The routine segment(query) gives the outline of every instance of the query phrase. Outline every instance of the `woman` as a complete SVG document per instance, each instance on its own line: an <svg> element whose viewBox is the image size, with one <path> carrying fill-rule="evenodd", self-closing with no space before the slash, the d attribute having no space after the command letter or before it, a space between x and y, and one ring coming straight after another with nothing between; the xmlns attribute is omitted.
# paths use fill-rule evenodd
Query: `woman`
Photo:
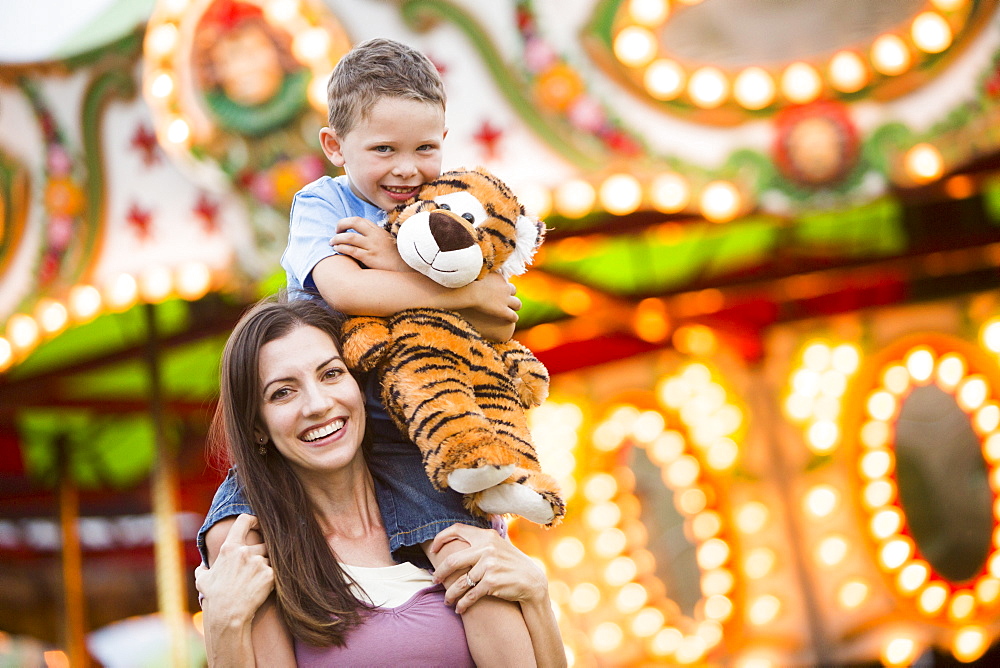
<svg viewBox="0 0 1000 668"><path fill-rule="evenodd" d="M446 557L433 576L409 563L394 564L361 447L365 432L364 395L342 361L336 336L339 322L322 304L309 300L263 302L242 318L227 343L222 362L221 400L214 425L215 435L224 435L248 501L258 515L221 520L206 535L211 569L199 568L195 576L202 596L210 665L309 665L472 665L467 642L458 615L486 596L518 606L534 659L539 665L566 665L561 640L548 597L545 577L533 562L493 531L458 525L439 533L431 549L437 552L456 539L470 545ZM469 569L466 577L451 577L461 569Z"/></svg>

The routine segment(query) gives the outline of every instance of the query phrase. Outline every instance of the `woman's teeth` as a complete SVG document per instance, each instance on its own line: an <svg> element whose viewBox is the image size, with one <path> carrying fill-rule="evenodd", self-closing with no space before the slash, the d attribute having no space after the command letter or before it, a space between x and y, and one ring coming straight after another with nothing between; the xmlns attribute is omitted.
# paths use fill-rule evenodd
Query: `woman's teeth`
<svg viewBox="0 0 1000 668"><path fill-rule="evenodd" d="M307 442L312 442L336 432L343 428L345 421L342 419L338 419L324 426L307 431L303 438Z"/></svg>

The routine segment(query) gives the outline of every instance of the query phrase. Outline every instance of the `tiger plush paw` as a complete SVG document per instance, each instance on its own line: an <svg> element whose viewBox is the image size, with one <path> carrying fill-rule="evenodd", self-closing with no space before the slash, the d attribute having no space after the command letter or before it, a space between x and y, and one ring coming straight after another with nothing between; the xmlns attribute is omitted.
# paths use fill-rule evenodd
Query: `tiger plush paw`
<svg viewBox="0 0 1000 668"><path fill-rule="evenodd" d="M504 483L485 490L479 495L478 504L480 510L489 514L512 514L519 515L530 521L543 525L550 525L556 517L552 504L537 492L521 484L515 483Z"/></svg>
<svg viewBox="0 0 1000 668"><path fill-rule="evenodd" d="M477 468L471 468L457 469L448 474L448 486L457 492L465 494L482 491L495 486L509 478L514 470L515 466L511 464L502 466L488 466Z"/></svg>

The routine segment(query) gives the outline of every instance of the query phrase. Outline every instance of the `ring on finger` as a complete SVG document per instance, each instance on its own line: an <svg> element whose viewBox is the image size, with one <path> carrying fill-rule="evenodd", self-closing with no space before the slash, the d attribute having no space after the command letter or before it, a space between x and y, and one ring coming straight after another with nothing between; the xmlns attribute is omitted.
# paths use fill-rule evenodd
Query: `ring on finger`
<svg viewBox="0 0 1000 668"><path fill-rule="evenodd" d="M469 589L474 588L478 583L479 582L473 580L470 573L466 573L466 584L468 585Z"/></svg>

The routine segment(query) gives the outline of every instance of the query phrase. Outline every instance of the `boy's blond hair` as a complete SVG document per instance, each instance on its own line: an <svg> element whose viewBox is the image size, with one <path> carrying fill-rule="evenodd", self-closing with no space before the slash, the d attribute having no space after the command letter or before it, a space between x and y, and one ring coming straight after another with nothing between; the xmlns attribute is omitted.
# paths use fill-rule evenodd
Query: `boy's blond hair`
<svg viewBox="0 0 1000 668"><path fill-rule="evenodd" d="M374 105L383 97L395 97L439 104L444 109L446 101L444 86L437 69L425 55L402 43L384 38L374 38L358 44L338 62L328 81L328 126L341 137L349 133L359 121L365 119Z"/></svg>

